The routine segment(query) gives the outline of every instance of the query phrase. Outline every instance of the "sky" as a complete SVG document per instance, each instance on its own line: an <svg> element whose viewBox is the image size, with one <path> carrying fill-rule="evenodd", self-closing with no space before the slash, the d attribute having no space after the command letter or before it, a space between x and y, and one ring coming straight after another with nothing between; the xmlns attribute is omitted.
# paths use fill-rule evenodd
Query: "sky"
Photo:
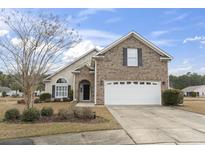
<svg viewBox="0 0 205 154"><path fill-rule="evenodd" d="M82 42L65 52L62 61L66 63L78 57L89 50L95 47L101 49L117 39L133 30L140 34L175 58L169 63L169 74L180 75L189 72L195 72L201 74L205 74L205 62L204 64L205 56L205 9L20 9L22 12L27 11L34 15L39 12L50 12L57 15L63 19L66 19L66 22L69 21L69 25L78 31L82 38ZM6 34L7 30L0 24L0 37Z"/></svg>

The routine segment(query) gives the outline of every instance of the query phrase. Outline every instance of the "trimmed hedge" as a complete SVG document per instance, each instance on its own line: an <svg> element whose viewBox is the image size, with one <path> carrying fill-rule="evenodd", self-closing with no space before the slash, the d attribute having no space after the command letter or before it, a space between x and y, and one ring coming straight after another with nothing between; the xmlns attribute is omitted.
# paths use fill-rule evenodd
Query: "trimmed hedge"
<svg viewBox="0 0 205 154"><path fill-rule="evenodd" d="M50 107L43 107L41 110L41 116L50 117L52 116L54 112L52 108Z"/></svg>
<svg viewBox="0 0 205 154"><path fill-rule="evenodd" d="M8 120L13 121L18 120L20 117L20 113L18 109L14 108L12 109L7 110L4 117L6 121L10 121Z"/></svg>
<svg viewBox="0 0 205 154"><path fill-rule="evenodd" d="M32 122L40 119L40 111L39 110L35 108L31 108L31 109L24 110L24 111L22 115L22 121L28 122Z"/></svg>
<svg viewBox="0 0 205 154"><path fill-rule="evenodd" d="M40 101L50 101L51 99L51 94L49 93L44 93L42 94L41 94L39 98L40 98Z"/></svg>
<svg viewBox="0 0 205 154"><path fill-rule="evenodd" d="M74 115L76 118L83 119L95 119L96 117L96 113L91 110L90 108L86 107L75 107L74 111Z"/></svg>
<svg viewBox="0 0 205 154"><path fill-rule="evenodd" d="M25 100L23 99L19 100L17 100L17 104L26 104Z"/></svg>
<svg viewBox="0 0 205 154"><path fill-rule="evenodd" d="M183 92L177 89L169 89L164 91L163 91L162 95L162 99L163 105L168 106L170 105L175 106L183 103L183 100L184 96Z"/></svg>
<svg viewBox="0 0 205 154"><path fill-rule="evenodd" d="M41 103L39 98L35 98L34 101L35 104L40 103Z"/></svg>
<svg viewBox="0 0 205 154"><path fill-rule="evenodd" d="M74 114L73 110L65 109L60 109L58 113L58 117L62 120L68 120L68 119L73 117L74 115Z"/></svg>

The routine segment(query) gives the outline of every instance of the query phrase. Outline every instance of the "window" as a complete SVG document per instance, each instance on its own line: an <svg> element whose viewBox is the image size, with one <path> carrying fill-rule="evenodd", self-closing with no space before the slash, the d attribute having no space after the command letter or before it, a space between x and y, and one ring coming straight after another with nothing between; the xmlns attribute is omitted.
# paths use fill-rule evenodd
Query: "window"
<svg viewBox="0 0 205 154"><path fill-rule="evenodd" d="M145 82L140 82L140 85L143 85L144 83Z"/></svg>
<svg viewBox="0 0 205 154"><path fill-rule="evenodd" d="M120 82L120 84L125 84L125 82Z"/></svg>
<svg viewBox="0 0 205 154"><path fill-rule="evenodd" d="M138 50L137 49L129 48L127 50L127 66L138 66Z"/></svg>
<svg viewBox="0 0 205 154"><path fill-rule="evenodd" d="M68 86L56 86L56 97L59 98L66 98L68 95Z"/></svg>
<svg viewBox="0 0 205 154"><path fill-rule="evenodd" d="M127 84L131 84L132 83L128 81Z"/></svg>
<svg viewBox="0 0 205 154"><path fill-rule="evenodd" d="M119 83L117 82L112 83L115 85L116 85Z"/></svg>
<svg viewBox="0 0 205 154"><path fill-rule="evenodd" d="M61 79L58 79L56 83L67 83L67 81L63 78L59 78Z"/></svg>
<svg viewBox="0 0 205 154"><path fill-rule="evenodd" d="M133 82L134 84L138 84L138 82Z"/></svg>
<svg viewBox="0 0 205 154"><path fill-rule="evenodd" d="M67 98L68 96L68 85L67 80L63 78L59 78L56 82L55 87L55 97L58 98Z"/></svg>
<svg viewBox="0 0 205 154"><path fill-rule="evenodd" d="M151 82L146 82L147 85L151 85Z"/></svg>

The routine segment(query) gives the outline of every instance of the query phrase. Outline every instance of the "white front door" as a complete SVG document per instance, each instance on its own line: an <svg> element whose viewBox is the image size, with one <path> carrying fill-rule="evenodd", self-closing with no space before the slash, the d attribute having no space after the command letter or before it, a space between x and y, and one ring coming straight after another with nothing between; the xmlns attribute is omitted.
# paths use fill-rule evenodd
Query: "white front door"
<svg viewBox="0 0 205 154"><path fill-rule="evenodd" d="M106 105L160 105L161 103L161 82L147 81L105 81L104 86L104 100Z"/></svg>

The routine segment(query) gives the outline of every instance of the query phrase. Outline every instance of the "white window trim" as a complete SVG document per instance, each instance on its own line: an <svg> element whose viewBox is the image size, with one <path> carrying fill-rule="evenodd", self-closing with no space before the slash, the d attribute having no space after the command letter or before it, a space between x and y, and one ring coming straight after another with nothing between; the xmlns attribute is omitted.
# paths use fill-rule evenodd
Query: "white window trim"
<svg viewBox="0 0 205 154"><path fill-rule="evenodd" d="M68 96L68 84L66 83L58 83L60 84L56 84L55 87L55 98L67 98ZM59 87L66 87L67 89L65 93L64 91L65 95L59 95L61 96L57 95L57 88Z"/></svg>
<svg viewBox="0 0 205 154"><path fill-rule="evenodd" d="M138 49L137 48L127 48L127 66L138 66ZM129 56L129 52L131 52L132 51L133 52L135 50L136 51L136 57L133 56L133 57ZM134 59L137 60L135 61L135 64L130 63L130 61L129 61L131 58L132 60ZM135 59L136 58L136 59Z"/></svg>

